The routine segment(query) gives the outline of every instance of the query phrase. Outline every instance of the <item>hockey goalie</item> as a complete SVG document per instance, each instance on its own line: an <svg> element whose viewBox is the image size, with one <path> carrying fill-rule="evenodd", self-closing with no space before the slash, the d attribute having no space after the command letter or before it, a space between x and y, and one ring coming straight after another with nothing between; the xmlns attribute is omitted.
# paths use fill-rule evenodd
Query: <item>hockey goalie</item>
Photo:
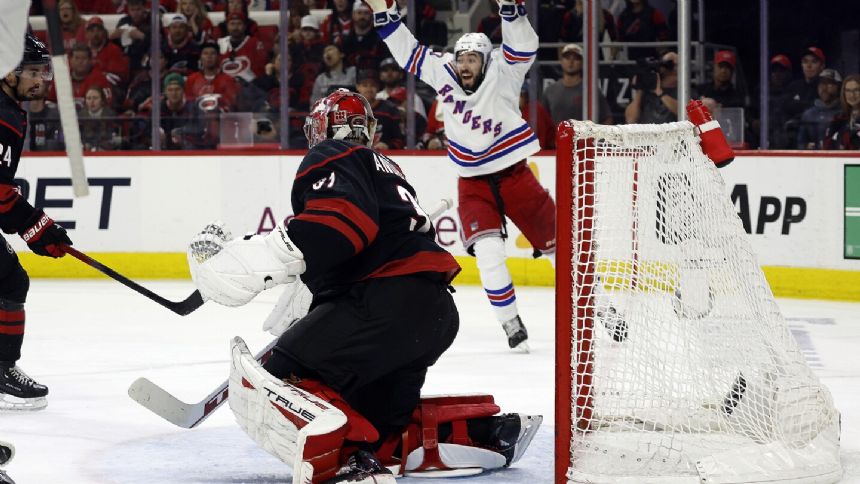
<svg viewBox="0 0 860 484"><path fill-rule="evenodd" d="M342 89L316 102L305 122L305 132L310 148L295 176L290 199L296 216L267 235L234 239L221 224L211 224L192 240L188 255L193 278L204 298L228 306L243 306L264 290L285 283L285 292L264 327L280 337L264 366L256 361L240 338L233 339L228 402L240 426L264 449L293 467L293 483L391 483L395 475L462 476L510 466L521 457L541 424L542 417L502 413L490 395L420 397L427 370L453 342L460 320L448 285L460 268L454 258L437 244L431 218L418 204L415 191L395 162L370 148L376 123L368 102L361 95Z"/></svg>

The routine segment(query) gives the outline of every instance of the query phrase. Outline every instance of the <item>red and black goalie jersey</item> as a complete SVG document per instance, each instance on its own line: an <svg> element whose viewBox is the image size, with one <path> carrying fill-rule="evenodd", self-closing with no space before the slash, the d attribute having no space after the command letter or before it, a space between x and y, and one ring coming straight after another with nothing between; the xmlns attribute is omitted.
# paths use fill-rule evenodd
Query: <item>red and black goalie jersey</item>
<svg viewBox="0 0 860 484"><path fill-rule="evenodd" d="M303 252L308 267L302 278L317 298L339 293L352 283L373 278L420 273L438 273L441 280L450 281L459 270L457 260L435 242L435 231L428 216L418 205L415 192L395 162L365 146L345 141L328 139L313 147L304 158L297 172L292 191L292 203L295 216L288 224L289 236Z"/></svg>
<svg viewBox="0 0 860 484"><path fill-rule="evenodd" d="M36 210L21 196L14 181L14 177L17 170L27 129L27 113L19 107L18 102L8 96L4 91L0 90L0 229L7 233L14 233L22 229L25 222Z"/></svg>

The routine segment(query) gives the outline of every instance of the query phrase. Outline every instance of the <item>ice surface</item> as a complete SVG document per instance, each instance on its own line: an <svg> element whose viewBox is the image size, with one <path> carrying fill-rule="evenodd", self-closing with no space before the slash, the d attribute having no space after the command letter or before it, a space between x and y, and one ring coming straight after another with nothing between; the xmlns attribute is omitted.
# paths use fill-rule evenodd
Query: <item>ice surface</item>
<svg viewBox="0 0 860 484"><path fill-rule="evenodd" d="M187 317L177 316L113 281L33 281L27 306L27 331L21 365L35 379L50 386L49 407L40 413L0 414L0 437L16 444L18 454L7 470L19 484L92 483L152 484L193 483L273 483L290 481L290 469L255 446L234 423L226 405L195 430L176 428L133 402L126 394L129 383L144 375L185 401L198 401L227 377L228 341L233 335L243 336L254 353L271 338L259 329L277 293L264 294L244 308L231 309L209 304ZM503 410L544 415L544 424L523 459L512 468L473 478L437 480L433 483L552 483L553 391L553 291L548 288L517 288L517 302L530 335L531 354L516 354L508 350L504 332L495 320L480 287L459 286L455 295L461 314L461 330L453 346L429 372L425 394L486 392L493 394ZM842 458L847 482L860 482L860 371L856 363L860 340L860 304L780 299L780 305L814 366L831 390L842 413ZM194 290L189 282L143 282L157 292L178 301ZM403 478L403 484L428 481Z"/></svg>

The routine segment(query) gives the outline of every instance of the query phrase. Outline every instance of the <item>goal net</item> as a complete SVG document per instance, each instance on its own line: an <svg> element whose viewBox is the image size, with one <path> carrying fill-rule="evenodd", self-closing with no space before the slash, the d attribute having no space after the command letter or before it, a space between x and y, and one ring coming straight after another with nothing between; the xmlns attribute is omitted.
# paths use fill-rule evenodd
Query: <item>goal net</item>
<svg viewBox="0 0 860 484"><path fill-rule="evenodd" d="M755 257L717 168L702 152L690 122L655 125L603 126L570 120L558 128L557 403L556 482L703 483L794 482L836 482L842 474L839 459L839 416L829 392L808 367L781 314Z"/></svg>

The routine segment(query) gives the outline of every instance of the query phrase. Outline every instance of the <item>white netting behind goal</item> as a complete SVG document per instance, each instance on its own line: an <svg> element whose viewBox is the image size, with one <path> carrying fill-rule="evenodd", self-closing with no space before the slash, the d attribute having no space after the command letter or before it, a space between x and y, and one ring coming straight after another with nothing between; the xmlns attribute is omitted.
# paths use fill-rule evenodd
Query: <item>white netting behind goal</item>
<svg viewBox="0 0 860 484"><path fill-rule="evenodd" d="M835 482L841 475L838 452L839 418L830 394L811 371L781 315L716 167L702 152L689 122L660 125L603 126L573 121L571 164L573 184L570 218L573 302L571 310L572 370L570 466L567 478L575 482Z"/></svg>

